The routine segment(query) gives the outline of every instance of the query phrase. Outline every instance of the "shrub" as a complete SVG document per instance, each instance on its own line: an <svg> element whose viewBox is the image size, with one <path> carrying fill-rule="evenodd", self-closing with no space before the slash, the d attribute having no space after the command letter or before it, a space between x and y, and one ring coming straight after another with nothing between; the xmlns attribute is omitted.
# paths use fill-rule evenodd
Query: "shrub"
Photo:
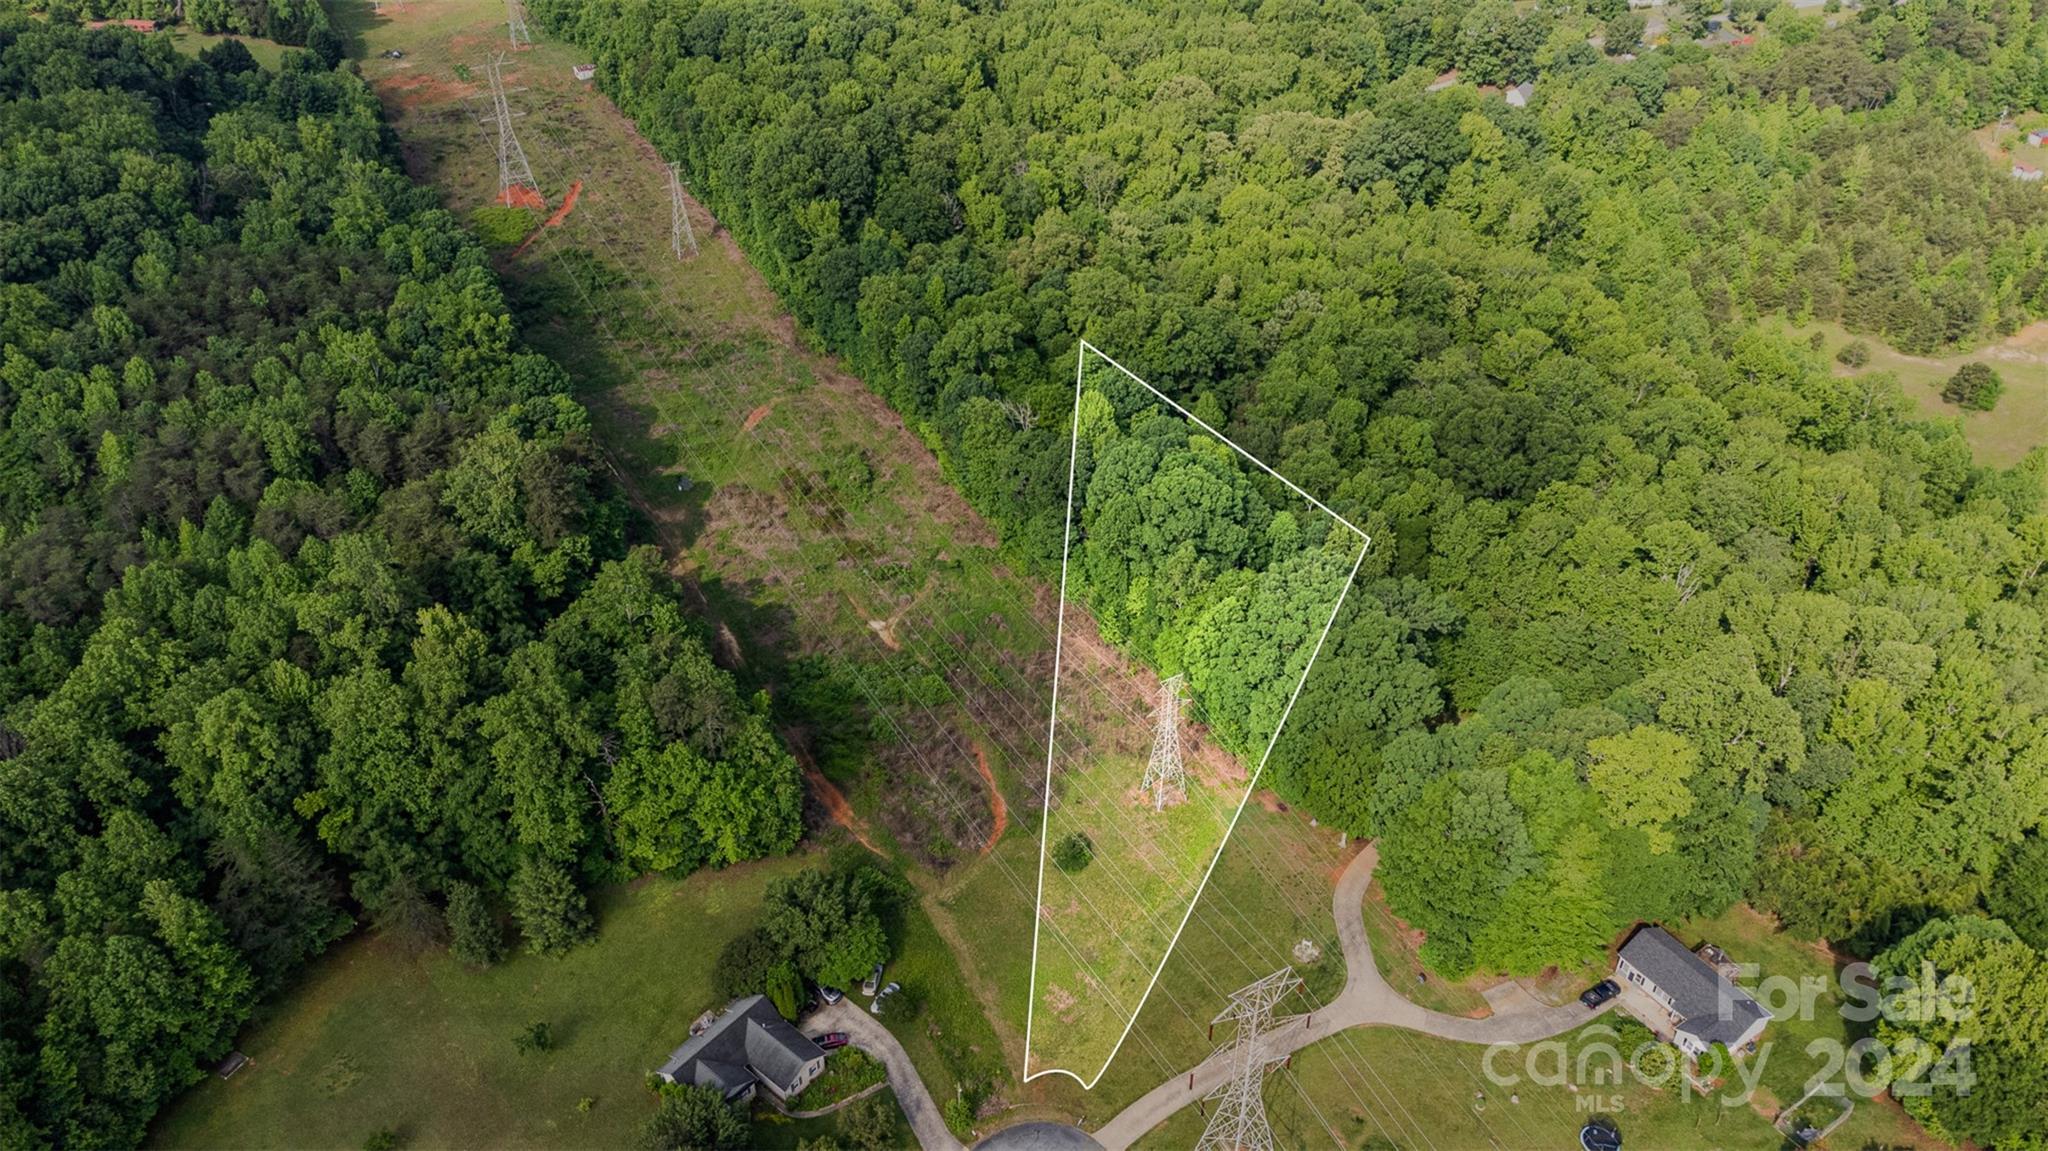
<svg viewBox="0 0 2048 1151"><path fill-rule="evenodd" d="M1981 362L1970 362L1961 366L1942 388L1942 396L1944 400L1967 409L1983 411L1992 410L2002 390L2002 380L1996 370Z"/></svg>
<svg viewBox="0 0 2048 1151"><path fill-rule="evenodd" d="M943 1118L947 1125L955 1134L964 1136L971 1131L974 1117L972 1109L964 1097L956 1096L947 1100L943 1108Z"/></svg>
<svg viewBox="0 0 2048 1151"><path fill-rule="evenodd" d="M661 1107L642 1129L641 1145L649 1151L680 1151L685 1148L719 1151L745 1146L749 1127L740 1112L726 1103L719 1092L711 1088L693 1085L670 1084L660 1087Z"/></svg>
<svg viewBox="0 0 2048 1151"><path fill-rule="evenodd" d="M451 953L459 960L474 967L487 967L497 962L503 954L503 939L498 922L481 890L472 884L458 881L450 883L445 913Z"/></svg>
<svg viewBox="0 0 2048 1151"><path fill-rule="evenodd" d="M537 1052L545 1052L552 1048L551 1025L544 1021L535 1021L527 1025L514 1039L515 1046L522 1055Z"/></svg>
<svg viewBox="0 0 2048 1151"><path fill-rule="evenodd" d="M383 1128L373 1133L365 1139L362 1145L364 1151L394 1151L399 1145L399 1139L395 1130L388 1128Z"/></svg>
<svg viewBox="0 0 2048 1151"><path fill-rule="evenodd" d="M536 222L535 212L527 208L498 205L491 205L474 209L470 218L472 230L483 243L490 247L508 247L518 244L534 229Z"/></svg>
<svg viewBox="0 0 2048 1151"><path fill-rule="evenodd" d="M1859 369L1869 362L1869 347L1863 340L1852 340L1837 351L1835 358L1838 363L1853 369Z"/></svg>
<svg viewBox="0 0 2048 1151"><path fill-rule="evenodd" d="M1062 838L1054 847L1051 860L1062 872L1075 873L1087 867L1092 860L1093 849L1091 840L1083 833L1076 831Z"/></svg>

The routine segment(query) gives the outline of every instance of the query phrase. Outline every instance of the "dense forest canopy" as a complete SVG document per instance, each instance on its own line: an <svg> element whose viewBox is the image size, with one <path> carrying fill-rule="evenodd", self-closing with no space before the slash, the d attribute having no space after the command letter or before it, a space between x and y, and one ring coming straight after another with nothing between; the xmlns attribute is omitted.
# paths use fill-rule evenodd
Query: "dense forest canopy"
<svg viewBox="0 0 2048 1151"><path fill-rule="evenodd" d="M521 347L481 248L394 167L376 103L361 79L295 51L271 74L233 42L186 61L161 39L64 27L0 13L0 535L0 1147L133 1145L156 1108L222 1054L255 1000L363 918L416 944L445 940L472 963L493 959L508 915L533 951L569 948L591 929L582 889L653 869L684 871L790 849L799 831L799 774L765 715L712 661L655 554L625 547L624 517L562 370Z"/></svg>
<svg viewBox="0 0 2048 1151"><path fill-rule="evenodd" d="M1761 37L1747 48L1636 44L1620 6L1405 1L1128 4L1057 0L1003 4L534 0L534 14L599 59L601 83L692 180L809 327L914 421L1023 562L1058 571L1073 357L1084 335L1370 531L1378 541L1273 766L1272 784L1331 823L1382 837L1385 888L1443 971L1529 971L1590 956L1627 922L1715 911L1748 896L1789 924L1873 954L1932 917L1976 909L2036 847L2048 804L2048 679L2044 679L2042 455L2006 472L1975 467L1956 424L1920 422L1890 376L1846 374L1758 318L1830 319L1911 352L1988 341L2048 312L2048 196L1985 161L1966 132L2002 114L2048 107L2048 32L2029 0L1977 0L1741 13ZM1089 521L1071 576L1113 636L1166 672L1187 669L1214 606L1273 574L1280 493L1258 476L1204 472L1181 426L1117 446L1082 437L1083 510L1195 500L1217 519L1202 533L1119 536L1114 515ZM1534 83L1525 108L1473 84ZM1671 7L1677 27L1704 26L1705 7ZM1465 82L1425 90L1452 66Z"/></svg>

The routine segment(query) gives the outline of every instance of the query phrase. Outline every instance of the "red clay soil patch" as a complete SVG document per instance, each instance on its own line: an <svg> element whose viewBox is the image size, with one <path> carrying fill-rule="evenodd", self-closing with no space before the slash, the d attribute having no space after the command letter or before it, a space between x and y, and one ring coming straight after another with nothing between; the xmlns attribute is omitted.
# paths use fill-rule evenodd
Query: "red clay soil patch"
<svg viewBox="0 0 2048 1151"><path fill-rule="evenodd" d="M572 183L566 193L563 202L544 222L543 227L552 227L559 226L573 210L578 200L583 183L579 180Z"/></svg>
<svg viewBox="0 0 2048 1151"><path fill-rule="evenodd" d="M977 743L975 747L975 756L979 773L988 786L993 816L992 828L981 850L981 855L986 856L995 846L1008 826L1007 805L994 776L984 749Z"/></svg>
<svg viewBox="0 0 2048 1151"><path fill-rule="evenodd" d="M775 406L775 401L771 401L755 408L749 412L743 423L743 432L751 432L763 420L770 414Z"/></svg>
<svg viewBox="0 0 2048 1151"><path fill-rule="evenodd" d="M845 829L866 848L879 856L886 854L868 838L864 824L854 812L842 792L813 765L804 764L804 773L818 799L825 808L834 823Z"/></svg>
<svg viewBox="0 0 2048 1151"><path fill-rule="evenodd" d="M398 73L373 81L373 88L383 100L399 110L408 111L423 107L443 105L457 102L475 95L476 89L471 86L438 78L422 73Z"/></svg>
<svg viewBox="0 0 2048 1151"><path fill-rule="evenodd" d="M494 199L494 203L512 207L522 207L543 212L547 207L546 201L535 189L522 185L514 185Z"/></svg>
<svg viewBox="0 0 2048 1151"><path fill-rule="evenodd" d="M542 228L558 227L573 210L580 195L582 184L580 180L571 183L562 203L542 224ZM511 253L514 258L520 256L533 244L540 234L540 230L536 229ZM537 203L520 205L541 209L546 209L546 201L530 190L520 187L508 192L508 196L515 192L523 192L531 196Z"/></svg>

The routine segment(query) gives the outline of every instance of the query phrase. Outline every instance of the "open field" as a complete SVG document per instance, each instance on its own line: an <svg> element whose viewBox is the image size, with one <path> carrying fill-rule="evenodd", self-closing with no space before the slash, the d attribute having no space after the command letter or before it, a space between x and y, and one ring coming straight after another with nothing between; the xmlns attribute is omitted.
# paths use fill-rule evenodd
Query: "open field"
<svg viewBox="0 0 2048 1151"><path fill-rule="evenodd" d="M186 1094L154 1127L153 1144L182 1147L353 1147L386 1127L414 1146L629 1146L656 1104L642 1081L686 1035L690 1021L713 1002L712 964L724 942L755 924L762 893L770 882L816 861L797 856L695 875L680 882L655 877L597 894L598 941L553 960L518 954L493 969L472 972L438 949L415 958L381 939L358 937L343 943L246 1029L239 1043L253 1063L228 1081L209 1079ZM514 1034L529 1021L549 1022L556 1045L548 1052L523 1055L513 1045ZM577 1111L584 1096L597 1100L588 1114Z"/></svg>
<svg viewBox="0 0 2048 1151"><path fill-rule="evenodd" d="M1911 355L1894 350L1873 336L1852 334L1837 323L1823 320L1797 324L1767 318L1761 323L1774 326L1796 340L1807 340L1818 334L1822 340L1821 353L1839 376L1884 371L1894 376L1925 417L1932 419L1958 419L1979 463L2008 467L2036 447L2048 446L2048 321L2036 322L1997 343L1975 350L1934 357ZM1941 399L1941 388L1960 366L1973 360L1989 363L2000 373L2006 387L1995 409L1989 412L1965 411ZM1869 363L1854 373L1834 360L1837 350L1854 340L1861 340L1869 350Z"/></svg>

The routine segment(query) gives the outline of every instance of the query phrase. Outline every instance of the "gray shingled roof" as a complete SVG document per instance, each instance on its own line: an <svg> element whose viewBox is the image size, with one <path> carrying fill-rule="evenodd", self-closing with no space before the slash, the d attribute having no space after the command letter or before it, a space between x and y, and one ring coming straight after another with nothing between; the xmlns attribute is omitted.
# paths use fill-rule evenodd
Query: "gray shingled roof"
<svg viewBox="0 0 2048 1151"><path fill-rule="evenodd" d="M1640 928L1618 953L1669 997L1681 1022L1679 1030L1709 1044L1717 1042L1731 1045L1739 1041L1756 1021L1770 1016L1753 998L1688 949L1661 926L1649 925Z"/></svg>
<svg viewBox="0 0 2048 1151"><path fill-rule="evenodd" d="M824 1055L823 1050L784 1020L764 996L756 995L736 1001L705 1030L676 1049L659 1073L675 1081L713 1087L732 1097L758 1078L771 1084L781 1093L788 1094L805 1064Z"/></svg>

